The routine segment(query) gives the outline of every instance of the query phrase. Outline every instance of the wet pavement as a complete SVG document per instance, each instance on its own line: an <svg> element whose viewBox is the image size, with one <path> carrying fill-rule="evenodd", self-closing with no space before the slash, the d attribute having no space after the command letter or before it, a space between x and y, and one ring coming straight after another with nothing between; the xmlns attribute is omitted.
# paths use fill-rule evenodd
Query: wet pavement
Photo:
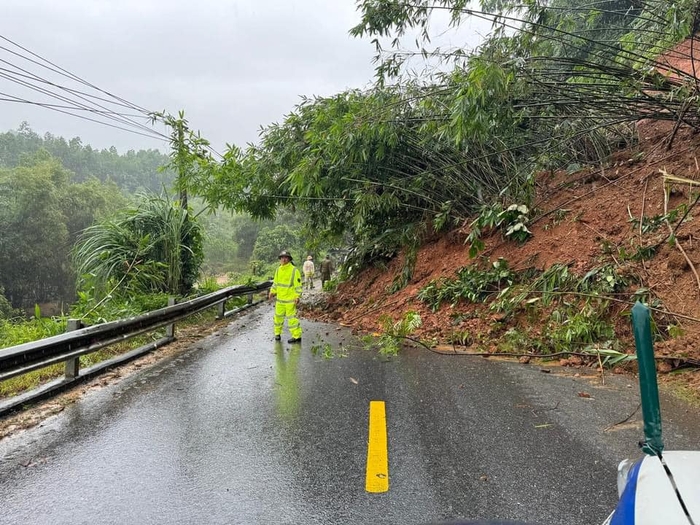
<svg viewBox="0 0 700 525"><path fill-rule="evenodd" d="M272 305L263 305L178 356L89 395L35 429L21 432L0 442L0 524L193 524L365 524L413 524L452 519L499 518L568 525L601 523L616 503L616 466L620 459L639 456L635 443L642 438L639 410L627 423L613 426L635 411L639 401L632 378L608 376L605 387L556 369L544 375L538 367L459 356L440 356L419 348L405 350L399 357L387 359L365 349L346 329L302 320L304 334L301 346L272 341ZM369 401L386 402L390 483L388 492L377 494L365 492ZM670 402L664 406L666 448L695 448L699 438L682 407Z"/></svg>

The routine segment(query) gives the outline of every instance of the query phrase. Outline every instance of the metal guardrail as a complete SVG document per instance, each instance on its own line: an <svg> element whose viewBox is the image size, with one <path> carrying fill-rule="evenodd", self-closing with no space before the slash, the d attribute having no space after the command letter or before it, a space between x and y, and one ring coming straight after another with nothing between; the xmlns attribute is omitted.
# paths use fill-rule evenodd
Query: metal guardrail
<svg viewBox="0 0 700 525"><path fill-rule="evenodd" d="M268 281L253 286L241 285L226 288L210 294L134 317L82 328L79 320L70 320L66 333L0 350L0 381L4 380L61 362L66 364L64 377L49 384L0 404L0 416L14 410L17 406L36 399L79 380L83 380L117 364L127 361L174 340L174 322L214 306L219 308L217 318L223 318L244 308L225 312L225 303L229 298L248 295L248 307L253 305L253 295L269 289L272 283ZM105 347L157 329L167 325L165 337L128 353L92 367L81 372L79 368L79 357Z"/></svg>

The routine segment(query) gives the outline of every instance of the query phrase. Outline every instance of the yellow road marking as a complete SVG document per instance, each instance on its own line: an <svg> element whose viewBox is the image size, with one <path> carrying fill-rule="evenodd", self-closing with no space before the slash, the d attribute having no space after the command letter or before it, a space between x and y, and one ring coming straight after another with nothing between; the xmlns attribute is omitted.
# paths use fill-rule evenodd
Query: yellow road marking
<svg viewBox="0 0 700 525"><path fill-rule="evenodd" d="M387 440L386 414L385 405L384 401L371 401L369 415L369 428L367 458L366 477L366 491L373 493L387 492L389 488L388 453Z"/></svg>

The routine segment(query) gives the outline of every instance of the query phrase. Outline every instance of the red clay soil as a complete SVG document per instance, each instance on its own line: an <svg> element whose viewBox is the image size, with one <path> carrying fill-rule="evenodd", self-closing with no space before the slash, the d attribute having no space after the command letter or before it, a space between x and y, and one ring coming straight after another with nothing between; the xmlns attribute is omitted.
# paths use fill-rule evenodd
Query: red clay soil
<svg viewBox="0 0 700 525"><path fill-rule="evenodd" d="M693 209L674 233L681 249L668 243L669 229L665 223L655 232L640 234L639 223L630 220L664 215L664 173L700 183L700 136L687 129L674 130L674 123L644 122L639 125L640 143L635 149L618 152L606 166L571 173L544 173L538 180L530 240L521 245L494 234L487 238L483 255L492 261L505 257L512 269L536 268L543 271L556 263L568 264L573 273L582 276L589 270L610 263L615 264L619 272L637 279L623 299L629 300L635 289L648 287L666 311L677 315L664 317L682 328L682 335L654 345L658 356L679 356L700 360L700 277L700 221L696 219L700 206ZM399 255L382 267L371 267L352 280L342 284L322 310L308 311L304 315L351 326L362 332L382 331L381 316L388 316L397 321L408 311L417 311L424 322L416 335L444 343L458 330L495 336L490 351L495 351L498 335L504 333L497 314L470 315L480 307L472 305L443 305L435 314L417 298L417 293L432 280L441 277L454 277L457 270L474 263L464 242L468 233L467 226L425 243L420 250L412 279L408 286L392 295L388 290L403 266L403 255ZM625 351L632 352L634 344L628 317L620 314L629 311L629 305L620 303L612 307L611 315L616 318L616 333ZM669 212L683 203L692 206L700 188L688 183L675 182L667 185L670 191ZM644 262L625 262L619 253L634 253L639 246L661 245L652 259ZM700 392L700 373L687 374L688 381ZM660 362L660 370L667 371L674 367L674 360ZM667 149L672 136L672 147Z"/></svg>

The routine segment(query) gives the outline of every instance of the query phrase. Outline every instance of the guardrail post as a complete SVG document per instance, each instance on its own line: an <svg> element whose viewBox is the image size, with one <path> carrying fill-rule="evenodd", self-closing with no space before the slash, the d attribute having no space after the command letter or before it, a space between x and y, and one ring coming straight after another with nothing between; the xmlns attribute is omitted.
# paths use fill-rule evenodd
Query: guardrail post
<svg viewBox="0 0 700 525"><path fill-rule="evenodd" d="M171 323L173 324L166 325L166 334L165 332L166 337L174 338L175 336L175 323ZM172 296L168 298L168 302L167 304L168 306L172 306L176 304L176 298Z"/></svg>
<svg viewBox="0 0 700 525"><path fill-rule="evenodd" d="M649 455L661 455L663 449L661 416L651 329L651 320L649 308L638 301L632 309L632 320L639 371L640 395L641 396L645 439L641 450Z"/></svg>
<svg viewBox="0 0 700 525"><path fill-rule="evenodd" d="M216 319L219 320L224 319L225 315L225 308L226 302L225 300L218 303L217 308L217 314Z"/></svg>
<svg viewBox="0 0 700 525"><path fill-rule="evenodd" d="M249 293L247 296L247 303L248 305L252 305L253 303L253 293Z"/></svg>
<svg viewBox="0 0 700 525"><path fill-rule="evenodd" d="M80 364L79 357L76 357L65 360L65 366L64 375L67 380L73 379L79 376ZM81 321L78 319L68 319L66 326L66 332L74 331L81 328Z"/></svg>

